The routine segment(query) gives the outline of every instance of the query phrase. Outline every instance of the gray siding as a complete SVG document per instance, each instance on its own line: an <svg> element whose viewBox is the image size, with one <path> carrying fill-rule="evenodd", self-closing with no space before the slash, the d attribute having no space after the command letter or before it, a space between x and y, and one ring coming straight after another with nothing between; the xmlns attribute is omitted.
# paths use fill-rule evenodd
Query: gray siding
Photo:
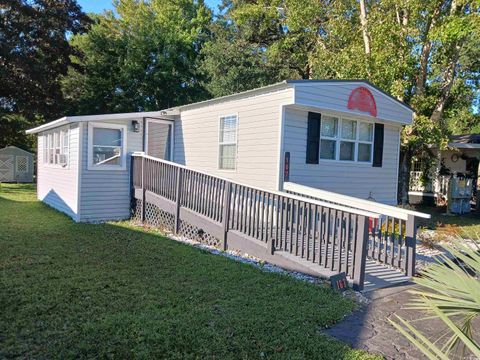
<svg viewBox="0 0 480 360"><path fill-rule="evenodd" d="M397 204L397 180L399 143L401 126L397 125L391 125L385 124L383 159L383 165L380 169L369 164L333 162L320 160L320 164L306 164L307 115L307 111L288 108L286 112L284 134L284 151L290 151L291 160L290 181L304 185L352 196L367 199L371 193L375 200L387 204Z"/></svg>
<svg viewBox="0 0 480 360"><path fill-rule="evenodd" d="M82 125L82 152L80 190L80 220L90 222L126 219L130 217L130 155L127 156L127 170L88 170L88 126L86 123ZM116 121L111 123L127 125L127 150L128 154L137 151L142 151L143 142L142 127L138 133L133 132L130 125L132 121ZM103 124L109 121L102 121ZM141 119L137 119L142 124Z"/></svg>
<svg viewBox="0 0 480 360"><path fill-rule="evenodd" d="M354 89L360 86L368 88L373 95L376 103L377 111L377 119L396 122L397 123L410 124L412 119L412 111L397 102L368 84L362 83L349 83L345 82L319 83L314 82L305 84L295 84L295 103L299 105L311 106L321 108L327 110L340 111L346 113L354 114L358 116L368 116L371 114L356 110L348 109L347 107L349 96Z"/></svg>
<svg viewBox="0 0 480 360"><path fill-rule="evenodd" d="M268 93L262 95L232 100L182 111L180 119L175 122L175 128L174 161L195 169L250 185L271 189L278 189L279 151L279 138L281 110L281 104L292 103L293 97L293 89L284 89L284 90ZM219 143L219 126L220 116L238 114L237 155L236 170L218 170Z"/></svg>
<svg viewBox="0 0 480 360"><path fill-rule="evenodd" d="M37 170L37 195L38 199L58 210L67 214L75 220L79 221L78 212L78 167L79 145L79 128L78 124L57 128L60 129L70 127L69 136L69 157L68 166L64 168L43 163L43 151L44 137L45 133L40 133L38 137L38 148L37 157L38 161Z"/></svg>

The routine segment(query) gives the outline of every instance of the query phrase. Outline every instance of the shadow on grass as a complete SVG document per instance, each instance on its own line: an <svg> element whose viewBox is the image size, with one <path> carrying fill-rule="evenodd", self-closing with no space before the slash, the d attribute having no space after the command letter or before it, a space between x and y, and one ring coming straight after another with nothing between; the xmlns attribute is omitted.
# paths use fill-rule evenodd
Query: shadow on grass
<svg viewBox="0 0 480 360"><path fill-rule="evenodd" d="M0 196L2 193L9 194L13 194L20 193L25 194L25 192L34 191L36 190L36 185L34 184L18 184L4 183L0 183Z"/></svg>
<svg viewBox="0 0 480 360"><path fill-rule="evenodd" d="M353 309L353 303L326 288L305 283L277 274L270 273L149 233L126 222L94 225L78 223L34 200L34 196L19 192L17 196L30 197L32 201L20 202L0 196L0 266L3 272L0 287L0 306L3 310L0 319L0 357L89 358L93 357L202 358L307 358L330 359L368 358L363 352L353 351L344 344L320 333L322 328L332 326Z"/></svg>

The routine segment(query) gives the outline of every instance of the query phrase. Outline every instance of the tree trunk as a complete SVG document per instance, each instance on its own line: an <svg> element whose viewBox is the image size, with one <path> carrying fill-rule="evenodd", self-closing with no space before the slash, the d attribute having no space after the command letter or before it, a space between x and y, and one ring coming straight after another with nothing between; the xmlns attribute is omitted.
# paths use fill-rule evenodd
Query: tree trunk
<svg viewBox="0 0 480 360"><path fill-rule="evenodd" d="M425 32L423 35L423 42L422 49L420 57L420 65L416 83L416 94L420 96L424 96L428 69L428 63L430 55L432 48L432 43L429 39L429 33L434 27L437 21L441 11L442 2L439 2L439 5L435 8L433 13L427 24Z"/></svg>
<svg viewBox="0 0 480 360"><path fill-rule="evenodd" d="M368 28L366 11L365 0L360 0L360 21L362 29L362 33L363 37L365 52L366 55L370 55L371 50L369 33L368 32Z"/></svg>
<svg viewBox="0 0 480 360"><path fill-rule="evenodd" d="M452 43L451 53L451 57L450 62L444 71L443 76L443 81L442 90L440 98L437 102L430 118L432 121L439 122L443 119L443 114L445 106L449 99L451 94L451 90L453 86L456 76L456 71L460 55L461 46L459 41ZM450 12L450 16L454 16L457 12L459 10L457 1L453 0L451 4Z"/></svg>
<svg viewBox="0 0 480 360"><path fill-rule="evenodd" d="M410 171L413 154L413 150L409 147L405 147L402 152L401 150L401 155L399 173L398 201L403 205L409 205L409 200L408 196L410 177Z"/></svg>
<svg viewBox="0 0 480 360"><path fill-rule="evenodd" d="M455 49L455 53L454 57L449 65L444 72L444 83L442 87L442 92L440 98L437 102L432 113L431 117L430 117L432 121L439 122L443 119L443 114L446 104L450 97L451 91L455 80L456 74L456 70L459 57L460 47L456 45Z"/></svg>

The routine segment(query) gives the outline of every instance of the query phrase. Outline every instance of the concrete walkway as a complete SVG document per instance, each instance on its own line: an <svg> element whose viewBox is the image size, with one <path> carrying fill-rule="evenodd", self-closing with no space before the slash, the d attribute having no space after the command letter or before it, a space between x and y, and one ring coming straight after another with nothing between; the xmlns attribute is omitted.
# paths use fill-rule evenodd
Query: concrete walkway
<svg viewBox="0 0 480 360"><path fill-rule="evenodd" d="M329 335L333 336L357 349L363 349L369 352L381 354L387 359L426 359L426 357L403 336L393 328L387 320L396 314L408 320L418 319L423 317L416 311L402 309L410 300L412 295L406 291L418 286L411 283L406 283L392 287L374 290L365 294L371 302L346 318L340 323L334 327L325 331ZM415 327L433 338L437 337L445 328L442 322L436 319L415 321Z"/></svg>

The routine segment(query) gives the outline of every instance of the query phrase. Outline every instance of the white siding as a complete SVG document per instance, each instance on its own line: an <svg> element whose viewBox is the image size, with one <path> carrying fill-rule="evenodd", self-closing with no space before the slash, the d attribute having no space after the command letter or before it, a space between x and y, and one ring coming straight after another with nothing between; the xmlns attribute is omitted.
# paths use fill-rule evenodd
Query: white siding
<svg viewBox="0 0 480 360"><path fill-rule="evenodd" d="M283 90L246 98L222 102L181 112L181 120L175 121L174 161L199 170L215 175L228 178L239 182L270 189L278 189L279 153L279 136L281 112L281 104L292 103L293 97L293 89L285 89ZM218 169L219 138L219 126L220 116L238 114L237 162L235 171Z"/></svg>
<svg viewBox="0 0 480 360"><path fill-rule="evenodd" d="M130 166L131 164L130 155L127 156L127 170L88 170L88 128L87 124L82 124L82 154L80 188L81 193L80 200L80 220L90 222L126 219L130 217ZM135 151L142 151L142 136L143 129L136 133L132 131L131 125L131 121L116 121L111 123L127 125L127 152L130 154ZM142 124L142 119L135 119L137 120ZM109 121L102 121L103 124Z"/></svg>
<svg viewBox="0 0 480 360"><path fill-rule="evenodd" d="M332 82L328 83L320 82L305 83L295 84L295 103L299 105L311 106L336 111L354 114L360 116L370 116L370 114L356 110L347 109L348 100L351 93L354 89L360 86L368 88L373 95L376 103L377 111L377 118L388 121L399 122L405 124L410 124L412 120L412 111L368 84L359 82L354 83L344 82Z"/></svg>
<svg viewBox="0 0 480 360"><path fill-rule="evenodd" d="M289 151L291 158L290 181L304 185L352 196L367 199L371 193L375 200L387 204L397 204L397 180L399 142L401 126L385 124L383 158L382 168L374 167L370 164L362 164L325 161L320 160L320 164L306 164L307 111L287 108L285 117L284 140L284 151Z"/></svg>
<svg viewBox="0 0 480 360"><path fill-rule="evenodd" d="M69 135L69 157L68 166L64 168L43 163L43 155L44 133L40 133L38 137L37 168L37 195L38 199L58 210L64 212L75 220L79 221L78 214L78 167L79 145L79 126L77 124L63 127L54 130L70 128Z"/></svg>

